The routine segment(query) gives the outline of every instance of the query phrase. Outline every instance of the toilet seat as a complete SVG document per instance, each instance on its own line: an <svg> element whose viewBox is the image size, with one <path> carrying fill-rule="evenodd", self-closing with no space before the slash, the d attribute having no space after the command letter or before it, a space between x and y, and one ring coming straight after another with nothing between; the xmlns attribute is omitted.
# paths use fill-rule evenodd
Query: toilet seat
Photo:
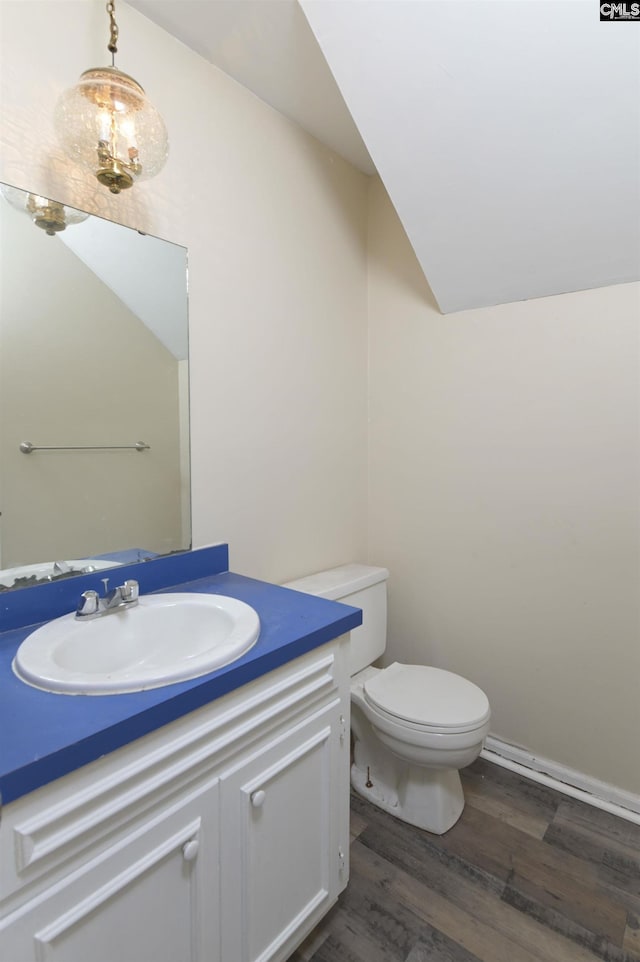
<svg viewBox="0 0 640 962"><path fill-rule="evenodd" d="M365 700L372 710L392 722L410 730L433 733L452 734L474 731L486 724L490 716L490 707L486 694L470 681L454 673L431 667L395 663L364 680L363 691Z"/></svg>

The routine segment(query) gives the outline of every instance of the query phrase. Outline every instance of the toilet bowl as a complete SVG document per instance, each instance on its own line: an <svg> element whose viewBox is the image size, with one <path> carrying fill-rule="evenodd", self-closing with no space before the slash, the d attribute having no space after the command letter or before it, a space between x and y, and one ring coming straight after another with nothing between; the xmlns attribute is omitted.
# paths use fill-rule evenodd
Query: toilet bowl
<svg viewBox="0 0 640 962"><path fill-rule="evenodd" d="M443 834L456 823L464 808L464 798L459 770L473 762L479 755L490 725L490 707L486 694L473 683L451 672L428 666L395 663L383 669L372 665L384 652L386 645L386 568L349 564L287 583L285 587L340 601L363 609L363 624L352 632L350 645L352 759L351 783L355 791L379 807L404 821L435 834Z"/></svg>
<svg viewBox="0 0 640 962"><path fill-rule="evenodd" d="M477 759L489 730L490 712L488 700L482 690L458 675L434 668L396 663L384 669L367 668L352 678L351 691L352 713L351 725L354 738L354 754L350 780L355 790L379 807L403 820L435 834L442 834L455 824L463 810L464 798L459 770Z"/></svg>

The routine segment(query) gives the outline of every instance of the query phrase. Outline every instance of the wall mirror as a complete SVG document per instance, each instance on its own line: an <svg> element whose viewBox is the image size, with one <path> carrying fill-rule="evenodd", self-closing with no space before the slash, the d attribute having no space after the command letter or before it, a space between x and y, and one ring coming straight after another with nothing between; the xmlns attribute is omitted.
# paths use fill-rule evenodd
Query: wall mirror
<svg viewBox="0 0 640 962"><path fill-rule="evenodd" d="M188 386L187 252L184 248L103 219L64 209L55 202L0 184L0 591L188 549L191 543ZM69 224L60 229L64 213Z"/></svg>

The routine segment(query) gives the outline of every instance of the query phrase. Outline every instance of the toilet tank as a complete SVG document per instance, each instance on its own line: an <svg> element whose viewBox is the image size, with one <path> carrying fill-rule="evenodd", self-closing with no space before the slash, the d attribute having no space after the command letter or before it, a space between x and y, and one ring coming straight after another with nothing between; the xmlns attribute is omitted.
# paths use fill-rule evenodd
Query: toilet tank
<svg viewBox="0 0 640 962"><path fill-rule="evenodd" d="M386 584L389 572L384 568L352 563L320 572L286 583L284 587L362 608L364 623L351 631L350 658L350 672L352 676L370 665L383 654L386 646L387 612L387 599Z"/></svg>

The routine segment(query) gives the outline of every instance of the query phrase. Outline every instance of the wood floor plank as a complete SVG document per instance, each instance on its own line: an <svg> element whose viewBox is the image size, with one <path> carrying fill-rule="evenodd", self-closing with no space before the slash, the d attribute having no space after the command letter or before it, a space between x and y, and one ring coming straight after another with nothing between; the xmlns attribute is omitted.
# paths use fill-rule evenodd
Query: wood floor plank
<svg viewBox="0 0 640 962"><path fill-rule="evenodd" d="M528 905L530 912L540 919L546 916L551 927L559 931L563 930L559 920L563 919L584 929L584 939L590 932L595 940L602 938L620 947L627 922L627 910L618 900L605 894L598 884L598 877L592 866L587 866L582 874L573 865L569 872L558 866L554 853L542 844L535 853L515 853L513 872L505 889L504 898L512 904Z"/></svg>
<svg viewBox="0 0 640 962"><path fill-rule="evenodd" d="M609 898L622 906L627 912L640 919L640 896L634 895L629 891L619 887L614 884L604 882L600 877L598 883L598 890L602 893L604 897Z"/></svg>
<svg viewBox="0 0 640 962"><path fill-rule="evenodd" d="M575 855L596 868L599 881L611 892L616 890L629 895L635 900L640 899L640 851L636 848L635 830L640 827L620 819L623 824L616 833L602 830L602 819L596 815L592 820L582 813L577 818L564 807L554 818L545 836L545 842L551 846ZM597 813L602 816L610 813Z"/></svg>
<svg viewBox="0 0 640 962"><path fill-rule="evenodd" d="M590 884L595 888L599 879L598 867L586 863L572 852L545 844L547 840L538 840L469 806L464 811L458 823L441 840L442 849L472 861L506 882L518 865L523 871L525 866L539 864L549 871L563 877L572 878L583 884Z"/></svg>
<svg viewBox="0 0 640 962"><path fill-rule="evenodd" d="M318 951L313 957L313 962L380 962L381 957L370 956L364 955L354 950L347 944L343 942L336 936L330 934ZM355 939L357 947L366 952L368 948L367 944L356 934Z"/></svg>
<svg viewBox="0 0 640 962"><path fill-rule="evenodd" d="M623 947L627 952L635 954L640 959L640 920L636 916L629 914L628 923L625 932L623 942Z"/></svg>
<svg viewBox="0 0 640 962"><path fill-rule="evenodd" d="M476 955L471 953L436 929L430 928L429 935L425 933L412 949L404 962L481 962Z"/></svg>
<svg viewBox="0 0 640 962"><path fill-rule="evenodd" d="M570 960L594 960L598 956L576 939L576 945L572 946L564 933L540 924L538 920L527 915L501 900L500 895L486 887L482 888L459 872L459 866L443 863L424 851L409 853L395 845L392 833L383 834L378 827L374 840L365 831L360 838L360 844L352 849L352 854L363 859L362 852L368 843L375 845L375 851L369 855L369 871L378 871L376 858L382 857L397 869L390 889L415 911L415 906L408 891L412 884L423 900L428 892L431 903L426 921L447 934L456 934L447 927L454 917L459 924L459 911L474 925L481 924L492 931L494 944L518 945L520 953L536 951L538 960L556 962L560 958ZM483 957L477 946L463 942L467 948ZM398 878L402 879L402 892L397 892Z"/></svg>
<svg viewBox="0 0 640 962"><path fill-rule="evenodd" d="M519 846L524 837L522 833L501 822L485 813L468 806L464 810L460 819L452 829L442 837L440 843L442 850L459 857L506 883L513 866L513 839Z"/></svg>
<svg viewBox="0 0 640 962"><path fill-rule="evenodd" d="M573 962L609 958L611 962L624 962L621 946L626 915L612 903L600 911L614 920L617 927L614 933L619 945L610 944L607 935L575 922L561 911L554 911L549 905L544 912L533 900L528 904L512 895L511 900L500 901L501 892L487 885L486 877L469 870L462 859L442 858L450 844L443 836L438 842L444 849L438 853L433 852L433 836L413 832L410 845L402 841L403 825L386 815L387 824L372 824L360 835L360 844L370 847L408 875L415 885L422 885L421 893L431 892L432 906L438 905L444 916L430 914L425 918L429 923L448 934L451 920L452 905L476 922L492 929L494 943L502 945L505 941L511 952L516 944L521 955L526 952L545 962ZM568 860L573 874L580 874L573 857L551 851L545 853L553 867L558 860L563 867ZM546 846L534 839L527 837L520 840L523 853L530 849L542 850ZM581 895L585 903L593 905L596 896L587 889ZM463 942L464 946L482 956L476 943ZM405 901L410 898L408 892L404 890L399 894ZM591 866L586 866L591 872L591 883L595 884L595 875ZM409 899L408 903L415 911L415 905Z"/></svg>
<svg viewBox="0 0 640 962"><path fill-rule="evenodd" d="M413 913L407 911L405 906L390 897L389 891L392 877L395 871L394 866L388 866L389 872L380 871L374 857L358 858L359 843L356 839L351 848L351 874L356 884L348 887L340 902L341 908L348 914L349 924L358 924L360 931L366 931L369 937L374 937L376 946L383 949L385 959L404 961L412 948L420 938L422 930L420 922ZM337 934L334 926L332 932Z"/></svg>
<svg viewBox="0 0 640 962"><path fill-rule="evenodd" d="M460 773L467 799L472 793L475 799L478 795L488 800L494 799L511 810L531 820L532 825L549 824L553 817L563 797L560 793L548 787L532 781L508 769L479 758L473 764Z"/></svg>
<svg viewBox="0 0 640 962"><path fill-rule="evenodd" d="M532 836L538 839L542 839L550 824L549 819L543 816L530 814L513 805L510 799L488 795L482 787L473 782L465 785L465 794L466 804L471 806L498 820Z"/></svg>
<svg viewBox="0 0 640 962"><path fill-rule="evenodd" d="M439 839L414 831L410 835L403 824L385 815L361 834L361 841L432 888L456 900L462 897L462 903L479 918L493 911L491 905L480 901L478 883L500 894L504 891L504 901L561 936L600 956L608 943L612 945L611 959L622 959L621 948L627 920L627 911L614 900L603 895L597 886L597 873L594 868L563 852L557 852L537 840L511 829L502 833L499 848L504 847L499 868L510 861L512 866L505 889L495 877L493 887L465 858L475 863L479 853L469 843L460 823L447 836ZM475 825L475 836L481 835L483 825ZM464 888L468 881L474 888ZM453 845L454 835L459 837Z"/></svg>
<svg viewBox="0 0 640 962"><path fill-rule="evenodd" d="M401 870L398 870L390 885L390 893L402 904L408 907L420 918L455 941L483 962L586 962L594 962L598 958L592 952L570 942L492 896L477 899L468 891L458 892L458 900L453 899L450 891L446 896L430 887L423 885Z"/></svg>
<svg viewBox="0 0 640 962"><path fill-rule="evenodd" d="M352 846L351 863L358 876L365 874L370 878L377 877L386 889L389 902L411 912L418 920L441 933L482 962L525 962L541 962L537 956L523 950L508 938L496 938L496 932L434 889L419 882L411 875L367 848L359 841ZM494 895L495 902L500 900Z"/></svg>
<svg viewBox="0 0 640 962"><path fill-rule="evenodd" d="M290 962L640 962L640 827L616 818L481 759L462 774L468 803L459 822L443 836L434 836L401 822L354 794L352 798L351 880L337 904Z"/></svg>
<svg viewBox="0 0 640 962"><path fill-rule="evenodd" d="M636 898L640 898L640 861L637 856L626 855L620 852L609 850L604 852L602 865L599 871L599 878L609 886L624 890Z"/></svg>
<svg viewBox="0 0 640 962"><path fill-rule="evenodd" d="M573 798L565 797L559 804L556 814L558 818L569 819L577 830L584 829L600 838L605 847L613 848L640 858L640 824L622 818Z"/></svg>
<svg viewBox="0 0 640 962"><path fill-rule="evenodd" d="M352 810L350 818L350 837L352 841L360 835L363 830L367 827L367 821L363 816L359 815L356 811Z"/></svg>
<svg viewBox="0 0 640 962"><path fill-rule="evenodd" d="M603 959L607 962L631 962L629 955L623 944L625 934L623 930L618 941L613 941L595 931L593 924L586 926L567 915L565 906L555 909L550 905L534 898L529 894L524 894L508 887L503 896L503 900L523 914L535 920L547 928L591 952L593 957Z"/></svg>

